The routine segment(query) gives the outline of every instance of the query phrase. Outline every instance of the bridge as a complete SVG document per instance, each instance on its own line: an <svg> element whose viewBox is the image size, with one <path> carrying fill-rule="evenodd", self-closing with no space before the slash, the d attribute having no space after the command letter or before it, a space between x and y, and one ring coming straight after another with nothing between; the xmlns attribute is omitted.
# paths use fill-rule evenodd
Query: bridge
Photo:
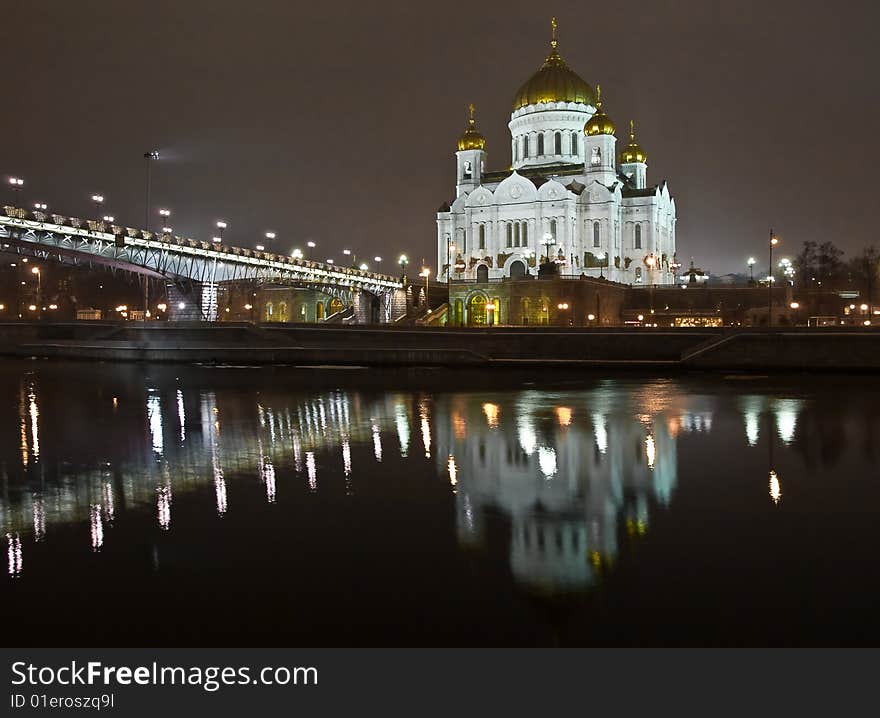
<svg viewBox="0 0 880 718"><path fill-rule="evenodd" d="M346 307L352 307L354 322L392 322L406 312L406 297L401 279L387 275L219 243L210 243L174 235L127 227L99 220L87 220L6 206L0 216L0 239L3 251L70 265L85 264L129 271L146 277L165 281L169 300L169 320L217 320L217 285L242 281L309 288L341 300Z"/></svg>

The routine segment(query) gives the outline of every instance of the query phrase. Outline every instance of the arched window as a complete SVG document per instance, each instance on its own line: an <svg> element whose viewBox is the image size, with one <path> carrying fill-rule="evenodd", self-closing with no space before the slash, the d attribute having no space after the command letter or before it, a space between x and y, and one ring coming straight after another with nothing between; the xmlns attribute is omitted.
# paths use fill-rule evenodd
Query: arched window
<svg viewBox="0 0 880 718"><path fill-rule="evenodd" d="M562 138L560 132L556 132L554 136L554 150L556 155L562 155Z"/></svg>
<svg viewBox="0 0 880 718"><path fill-rule="evenodd" d="M642 281L642 271L641 267L636 267L635 272L635 279L636 283L641 283Z"/></svg>
<svg viewBox="0 0 880 718"><path fill-rule="evenodd" d="M527 159L529 156L529 137L524 135L523 140L523 159Z"/></svg>
<svg viewBox="0 0 880 718"><path fill-rule="evenodd" d="M512 247L512 224L507 222L506 227L506 247Z"/></svg>
<svg viewBox="0 0 880 718"><path fill-rule="evenodd" d="M573 132L571 136L571 154L575 155L579 154L579 138L577 132Z"/></svg>
<svg viewBox="0 0 880 718"><path fill-rule="evenodd" d="M634 230L634 248L638 249L642 249L642 241L641 228L640 224L636 224Z"/></svg>
<svg viewBox="0 0 880 718"><path fill-rule="evenodd" d="M479 227L478 235L479 249L485 249L485 225L481 224Z"/></svg>
<svg viewBox="0 0 880 718"><path fill-rule="evenodd" d="M272 301L266 304L265 311L266 319L270 321L272 320L273 316L274 307Z"/></svg>
<svg viewBox="0 0 880 718"><path fill-rule="evenodd" d="M514 246L519 248L520 244L520 224L516 222L514 230Z"/></svg>
<svg viewBox="0 0 880 718"><path fill-rule="evenodd" d="M592 166L597 166L601 165L602 160L601 156L601 152L599 147L594 147L591 154L590 162Z"/></svg>
<svg viewBox="0 0 880 718"><path fill-rule="evenodd" d="M593 247L600 247L600 222L593 222Z"/></svg>
<svg viewBox="0 0 880 718"><path fill-rule="evenodd" d="M472 176L472 167L471 162L467 161L463 163L463 179L470 179Z"/></svg>
<svg viewBox="0 0 880 718"><path fill-rule="evenodd" d="M555 240L557 236L557 224L555 219L550 219L550 233L551 237Z"/></svg>
<svg viewBox="0 0 880 718"><path fill-rule="evenodd" d="M528 244L528 222L522 222L522 246L527 248Z"/></svg>
<svg viewBox="0 0 880 718"><path fill-rule="evenodd" d="M513 149L514 161L518 161L519 159L519 146L515 139L513 142Z"/></svg>
<svg viewBox="0 0 880 718"><path fill-rule="evenodd" d="M544 153L544 137L543 133L538 135L537 146L537 155L541 157Z"/></svg>

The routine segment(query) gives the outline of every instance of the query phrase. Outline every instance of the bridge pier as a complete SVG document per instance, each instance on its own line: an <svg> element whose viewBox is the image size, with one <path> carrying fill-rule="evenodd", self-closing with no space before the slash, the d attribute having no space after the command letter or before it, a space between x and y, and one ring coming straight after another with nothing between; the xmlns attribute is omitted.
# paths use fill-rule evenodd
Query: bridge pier
<svg viewBox="0 0 880 718"><path fill-rule="evenodd" d="M404 289L393 289L377 294L364 290L356 291L353 296L354 320L356 324L378 324L391 323L400 317L405 315L407 310L406 303L406 295Z"/></svg>
<svg viewBox="0 0 880 718"><path fill-rule="evenodd" d="M217 321L217 284L194 282L183 285L173 282L167 282L166 287L168 302L167 316L169 321Z"/></svg>

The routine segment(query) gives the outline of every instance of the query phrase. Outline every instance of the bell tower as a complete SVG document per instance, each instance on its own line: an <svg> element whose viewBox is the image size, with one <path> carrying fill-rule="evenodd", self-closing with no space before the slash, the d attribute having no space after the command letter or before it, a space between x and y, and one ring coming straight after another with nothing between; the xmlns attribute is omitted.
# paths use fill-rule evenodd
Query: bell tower
<svg viewBox="0 0 880 718"><path fill-rule="evenodd" d="M470 192L481 184L487 154L485 150L486 141L483 135L476 129L475 120L475 106L470 103L468 126L458 139L456 156L457 160L456 191L457 197Z"/></svg>
<svg viewBox="0 0 880 718"><path fill-rule="evenodd" d="M646 181L647 159L646 154L636 140L633 119L630 122L630 142L620 154L620 170L625 176L629 177L636 188L641 189L646 188Z"/></svg>
<svg viewBox="0 0 880 718"><path fill-rule="evenodd" d="M587 122L584 128L585 140L585 173L588 180L595 180L607 187L611 186L617 178L615 153L616 141L614 124L604 111L601 96L601 87L597 86L596 112Z"/></svg>

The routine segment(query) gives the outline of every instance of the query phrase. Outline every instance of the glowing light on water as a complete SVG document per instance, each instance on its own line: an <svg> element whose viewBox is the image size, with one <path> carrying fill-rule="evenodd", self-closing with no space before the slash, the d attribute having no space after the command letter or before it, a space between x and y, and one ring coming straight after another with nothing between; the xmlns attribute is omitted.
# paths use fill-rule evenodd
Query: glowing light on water
<svg viewBox="0 0 880 718"><path fill-rule="evenodd" d="M157 517L160 527L164 530L170 530L171 518L172 490L170 486L161 486L157 488Z"/></svg>
<svg viewBox="0 0 880 718"><path fill-rule="evenodd" d="M409 421L405 406L401 402L395 405L395 420L400 449L400 457L408 457L408 447L410 439L410 432Z"/></svg>
<svg viewBox="0 0 880 718"><path fill-rule="evenodd" d="M603 414L594 414L592 418L593 422L596 445L600 453L606 453L608 446L608 437Z"/></svg>
<svg viewBox="0 0 880 718"><path fill-rule="evenodd" d="M344 474L347 477L351 475L352 471L352 466L350 442L347 436L342 443L342 450Z"/></svg>
<svg viewBox="0 0 880 718"><path fill-rule="evenodd" d="M315 457L314 452L306 452L306 463L309 487L312 492L317 491L317 477Z"/></svg>
<svg viewBox="0 0 880 718"><path fill-rule="evenodd" d="M23 564L21 541L19 534L6 533L7 545L8 573L11 577L15 578L21 575Z"/></svg>
<svg viewBox="0 0 880 718"><path fill-rule="evenodd" d="M646 454L648 465L652 470L654 467L656 456L656 450L655 441L652 435L648 434L645 440Z"/></svg>
<svg viewBox="0 0 880 718"><path fill-rule="evenodd" d="M161 456L164 448L162 419L160 398L156 395L150 395L147 400L147 407L149 424L153 451Z"/></svg>
<svg viewBox="0 0 880 718"><path fill-rule="evenodd" d="M261 463L261 479L265 485L266 490L267 500L270 503L275 503L276 497L276 482L274 465L264 457Z"/></svg>
<svg viewBox="0 0 880 718"><path fill-rule="evenodd" d="M180 429L180 438L181 442L184 442L186 437L185 426L186 421L185 417L184 398L182 390L177 390L176 396L177 400L178 417Z"/></svg>
<svg viewBox="0 0 880 718"><path fill-rule="evenodd" d="M555 411L559 425L563 427L567 427L570 426L572 419L572 409L569 407L561 407L556 407Z"/></svg>
<svg viewBox="0 0 880 718"><path fill-rule="evenodd" d="M113 487L111 481L105 481L102 488L102 497L104 508L104 513L107 519L108 523L112 525L115 517L115 509Z"/></svg>
<svg viewBox="0 0 880 718"><path fill-rule="evenodd" d="M518 440L523 451L526 455L530 455L535 452L537 443L537 438L534 426L529 416L522 412L517 418Z"/></svg>
<svg viewBox="0 0 880 718"><path fill-rule="evenodd" d="M795 399L779 399L776 403L776 419L778 435L784 444L790 444L794 439L796 429L798 413L800 408L801 402Z"/></svg>
<svg viewBox="0 0 880 718"><path fill-rule="evenodd" d="M487 402L482 405L482 409L487 419L487 425L491 428L497 428L499 424L500 407L496 404Z"/></svg>
<svg viewBox="0 0 880 718"><path fill-rule="evenodd" d="M422 440L425 452L425 457L430 459L431 453L431 436L428 407L427 402L423 401L419 404L420 423Z"/></svg>
<svg viewBox="0 0 880 718"><path fill-rule="evenodd" d="M33 515L33 521L34 541L39 542L45 538L46 524L45 508L42 496L35 496L32 509Z"/></svg>
<svg viewBox="0 0 880 718"><path fill-rule="evenodd" d="M32 444L32 450L34 461L39 461L40 448L39 439L39 429L38 424L39 410L33 385L32 384L28 395L29 405L29 413L31 430Z"/></svg>
<svg viewBox="0 0 880 718"><path fill-rule="evenodd" d="M457 469L455 459L453 455L449 455L447 465L450 484L454 487L457 485Z"/></svg>
<svg viewBox="0 0 880 718"><path fill-rule="evenodd" d="M557 464L556 453L554 449L550 447L540 447L538 450L538 460L540 469L545 478L549 479L557 473Z"/></svg>
<svg viewBox="0 0 880 718"><path fill-rule="evenodd" d="M377 462L382 462L382 448L379 424L373 419L372 426L372 433L374 453Z"/></svg>
<svg viewBox="0 0 880 718"><path fill-rule="evenodd" d="M778 504L782 498L781 485L778 476L774 470L769 471L769 495L774 504Z"/></svg>
<svg viewBox="0 0 880 718"><path fill-rule="evenodd" d="M91 547L93 551L98 551L103 546L104 538L102 513L100 504L92 504L90 507L90 531Z"/></svg>

